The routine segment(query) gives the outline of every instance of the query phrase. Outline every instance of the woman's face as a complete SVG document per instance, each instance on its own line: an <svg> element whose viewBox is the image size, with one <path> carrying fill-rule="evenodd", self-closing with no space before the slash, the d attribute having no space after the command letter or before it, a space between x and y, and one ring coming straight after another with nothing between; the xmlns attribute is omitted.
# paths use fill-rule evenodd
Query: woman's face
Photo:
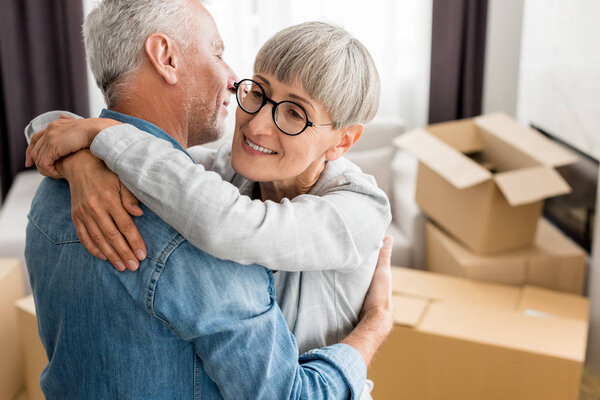
<svg viewBox="0 0 600 400"><path fill-rule="evenodd" d="M327 150L336 146L340 139L341 134L330 126L308 127L300 134L296 136L289 136L280 131L273 119L273 105L267 102L257 114L250 114L238 107L236 113L236 121L232 149L232 165L235 171L249 180L260 182L270 182L292 180L300 175L313 164L323 162ZM328 124L332 122L331 118L323 105L318 103L309 97L300 84L287 85L266 74L257 74L252 78L262 86L267 97L277 102L292 101L298 104L305 110L309 120L315 124Z"/></svg>

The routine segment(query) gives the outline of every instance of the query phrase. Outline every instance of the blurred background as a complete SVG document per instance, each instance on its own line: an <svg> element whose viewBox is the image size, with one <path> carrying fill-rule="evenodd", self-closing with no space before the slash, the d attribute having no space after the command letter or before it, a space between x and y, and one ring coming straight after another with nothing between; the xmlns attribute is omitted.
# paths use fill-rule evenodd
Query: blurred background
<svg viewBox="0 0 600 400"><path fill-rule="evenodd" d="M600 3L594 0L561 1L557 0L303 0L207 0L207 7L213 15L226 44L225 58L240 77L251 76L254 56L262 43L275 32L289 25L310 20L323 20L341 25L363 42L373 55L380 72L383 90L379 116L400 117L408 130L431 123L472 116L491 111L504 111L525 124L534 124L594 158L600 158L600 106L597 97L600 87L600 54L598 50ZM2 86L0 117L1 193L5 196L16 173L22 169L24 141L21 134L22 128L33 116L50 109L67 109L85 116L96 116L105 104L86 66L80 32L83 17L92 9L95 0L3 0L0 18L0 82Z"/></svg>

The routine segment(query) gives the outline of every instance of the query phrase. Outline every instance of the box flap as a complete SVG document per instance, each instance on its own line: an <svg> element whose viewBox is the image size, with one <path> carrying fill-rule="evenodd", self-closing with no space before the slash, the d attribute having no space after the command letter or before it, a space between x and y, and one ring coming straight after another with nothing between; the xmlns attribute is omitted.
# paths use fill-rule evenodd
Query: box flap
<svg viewBox="0 0 600 400"><path fill-rule="evenodd" d="M392 267L393 281L393 293L454 304L477 304L494 309L515 310L518 304L520 293L519 288L503 285L473 281L466 279L429 272L397 267Z"/></svg>
<svg viewBox="0 0 600 400"><path fill-rule="evenodd" d="M483 151L483 144L480 135L472 118L465 119L433 124L426 127L427 131L439 139L446 143L459 152L467 154Z"/></svg>
<svg viewBox="0 0 600 400"><path fill-rule="evenodd" d="M532 286L525 286L522 290L521 296L517 310L522 313L532 315L537 312L561 318L567 318L579 320L587 322L589 318L589 300L584 297L572 294L559 292Z"/></svg>
<svg viewBox="0 0 600 400"><path fill-rule="evenodd" d="M419 323L423 316L429 303L427 300L418 298L394 295L393 297L394 311L394 321L396 324L414 327Z"/></svg>
<svg viewBox="0 0 600 400"><path fill-rule="evenodd" d="M422 332L485 344L552 356L583 363L586 348L588 324L584 321L558 318L544 318L526 315L514 311L498 310L493 310L475 305L467 306L459 306L443 303L432 303L418 328Z"/></svg>
<svg viewBox="0 0 600 400"><path fill-rule="evenodd" d="M474 118L475 124L490 133L506 141L510 141L513 146L528 154L533 158L539 161L543 165L555 167L571 164L577 161L577 157L571 152L560 146L533 129L524 126L520 124L514 119L503 113L491 113Z"/></svg>
<svg viewBox="0 0 600 400"><path fill-rule="evenodd" d="M393 140L395 145L416 155L418 159L449 182L458 189L466 188L483 182L491 178L491 173L450 146L423 129L418 129L407 133Z"/></svg>
<svg viewBox="0 0 600 400"><path fill-rule="evenodd" d="M544 166L509 171L495 174L494 179L506 199L511 206L517 206L530 203L547 198L568 193L572 190L557 171L552 168Z"/></svg>
<svg viewBox="0 0 600 400"><path fill-rule="evenodd" d="M15 306L20 310L26 313L34 316L36 315L35 306L33 295L28 296L15 301Z"/></svg>

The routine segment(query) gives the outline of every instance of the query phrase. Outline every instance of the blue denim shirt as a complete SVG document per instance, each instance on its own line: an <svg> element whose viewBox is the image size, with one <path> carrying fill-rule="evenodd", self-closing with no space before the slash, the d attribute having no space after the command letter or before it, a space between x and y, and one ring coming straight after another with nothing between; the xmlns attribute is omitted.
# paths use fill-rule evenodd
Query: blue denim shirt
<svg viewBox="0 0 600 400"><path fill-rule="evenodd" d="M92 257L79 242L70 214L70 193L67 181L44 179L32 203L27 231L26 258L38 315L39 332L49 360L41 378L41 386L47 399L285 399L289 398L326 399L359 398L366 375L364 360L354 348L341 343L298 356L297 347L275 300L272 272L260 266L241 266L235 263L214 258L189 244L182 236L142 205L144 215L136 218L136 224L146 242L148 255L136 272L117 272L109 263ZM113 112L102 112L106 116L132 124L159 136L167 134L152 124Z"/></svg>

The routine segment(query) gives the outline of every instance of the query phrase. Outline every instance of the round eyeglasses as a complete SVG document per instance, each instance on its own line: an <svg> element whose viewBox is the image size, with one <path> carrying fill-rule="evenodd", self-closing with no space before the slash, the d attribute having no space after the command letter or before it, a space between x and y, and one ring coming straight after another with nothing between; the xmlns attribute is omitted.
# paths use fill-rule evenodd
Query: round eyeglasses
<svg viewBox="0 0 600 400"><path fill-rule="evenodd" d="M267 102L273 105L272 116L275 124L279 130L288 135L293 136L299 135L309 127L314 126L323 126L334 125L334 123L322 124L315 124L308 119L308 115L303 107L292 101L287 101L276 102L267 96L265 91L259 83L250 79L246 79L233 83L236 90L236 99L239 106L243 111L249 114L257 114Z"/></svg>

